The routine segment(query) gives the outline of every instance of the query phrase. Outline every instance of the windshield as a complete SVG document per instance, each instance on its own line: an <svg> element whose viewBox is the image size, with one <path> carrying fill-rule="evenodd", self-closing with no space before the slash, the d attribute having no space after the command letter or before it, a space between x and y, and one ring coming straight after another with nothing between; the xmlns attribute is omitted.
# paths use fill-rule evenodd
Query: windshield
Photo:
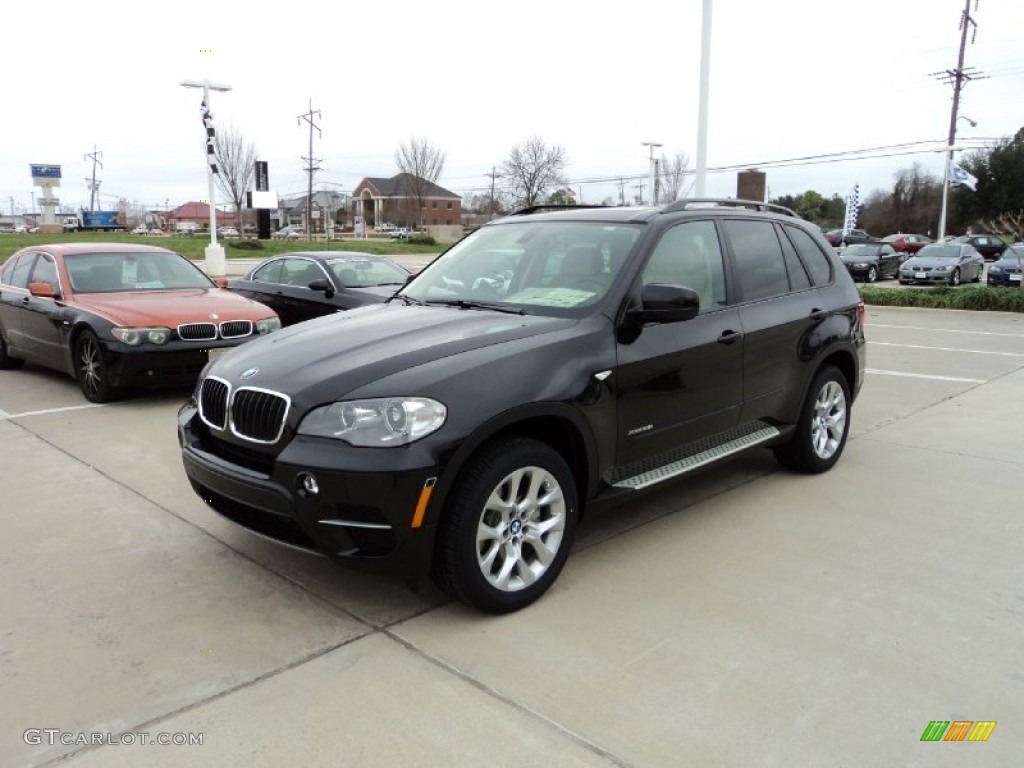
<svg viewBox="0 0 1024 768"><path fill-rule="evenodd" d="M67 255L65 261L73 291L80 293L91 293L195 288L206 289L214 287L212 281L197 267L176 253L162 253L141 252L137 253L93 253Z"/></svg>
<svg viewBox="0 0 1024 768"><path fill-rule="evenodd" d="M401 294L419 302L463 304L483 303L505 305L531 313L576 316L605 296L642 231L640 225L596 222L540 221L533 220L484 227L461 241L422 271Z"/></svg>
<svg viewBox="0 0 1024 768"><path fill-rule="evenodd" d="M360 288L387 285L402 286L410 274L400 267L389 261L350 257L340 257L328 260L327 264L342 286L352 288Z"/></svg>
<svg viewBox="0 0 1024 768"><path fill-rule="evenodd" d="M927 246L921 249L917 254L919 258L928 258L955 259L959 258L961 249L959 245L947 245L938 244Z"/></svg>

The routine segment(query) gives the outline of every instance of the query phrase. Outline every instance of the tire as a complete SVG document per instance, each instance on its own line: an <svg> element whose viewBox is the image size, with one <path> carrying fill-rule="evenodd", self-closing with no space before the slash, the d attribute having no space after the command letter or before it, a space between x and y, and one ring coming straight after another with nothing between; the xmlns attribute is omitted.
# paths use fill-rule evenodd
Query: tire
<svg viewBox="0 0 1024 768"><path fill-rule="evenodd" d="M851 402L849 385L842 373L834 366L824 366L815 376L801 410L796 429L788 442L773 449L778 462L789 469L807 473L820 473L831 469L839 459L845 447L850 427L851 415Z"/></svg>
<svg viewBox="0 0 1024 768"><path fill-rule="evenodd" d="M83 394L90 402L103 403L116 399L116 389L110 384L106 361L103 357L103 350L96 336L92 331L86 330L77 337L74 347L74 367L75 375Z"/></svg>
<svg viewBox="0 0 1024 768"><path fill-rule="evenodd" d="M961 279L960 269L956 267L950 276L949 281L949 286L956 286L960 285Z"/></svg>
<svg viewBox="0 0 1024 768"><path fill-rule="evenodd" d="M513 612L534 602L554 583L567 559L575 531L577 512L577 496L574 476L562 456L545 443L515 436L492 444L466 467L451 497L440 526L434 577L439 586L458 600L485 612L497 614Z"/></svg>
<svg viewBox="0 0 1024 768"><path fill-rule="evenodd" d="M869 283L875 283L878 278L878 273L877 269L872 265L869 269L865 279Z"/></svg>
<svg viewBox="0 0 1024 768"><path fill-rule="evenodd" d="M24 360L19 358L11 357L8 353L8 349L6 341L4 340L2 332L0 332L0 369L5 370L9 370L21 368L24 364Z"/></svg>

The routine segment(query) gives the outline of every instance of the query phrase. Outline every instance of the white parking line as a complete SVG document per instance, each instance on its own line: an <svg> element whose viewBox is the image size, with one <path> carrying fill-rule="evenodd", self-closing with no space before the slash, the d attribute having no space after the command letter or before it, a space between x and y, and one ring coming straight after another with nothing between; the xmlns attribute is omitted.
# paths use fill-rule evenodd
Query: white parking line
<svg viewBox="0 0 1024 768"><path fill-rule="evenodd" d="M907 348L934 351L941 351L965 353L1002 356L1020 358L1024 358L1024 353L1006 352L967 349L905 344L869 341L868 343L875 346L881 346Z"/></svg>
<svg viewBox="0 0 1024 768"><path fill-rule="evenodd" d="M933 375L913 373L880 369L866 368L864 372L868 374L884 375L922 379L945 381L967 383L987 383L984 379L963 378L938 375Z"/></svg>
<svg viewBox="0 0 1024 768"><path fill-rule="evenodd" d="M102 407L106 404L92 403L78 405L24 412L11 414L4 411L0 410L0 420L10 420L25 417L50 414L55 413L93 408Z"/></svg>
<svg viewBox="0 0 1024 768"><path fill-rule="evenodd" d="M874 323L869 323L869 328L887 328L911 330L918 330L941 333L954 333L976 335L981 335L1018 338L1024 338L1024 333L1007 333L997 332L975 331L960 329L955 329L924 327Z"/></svg>

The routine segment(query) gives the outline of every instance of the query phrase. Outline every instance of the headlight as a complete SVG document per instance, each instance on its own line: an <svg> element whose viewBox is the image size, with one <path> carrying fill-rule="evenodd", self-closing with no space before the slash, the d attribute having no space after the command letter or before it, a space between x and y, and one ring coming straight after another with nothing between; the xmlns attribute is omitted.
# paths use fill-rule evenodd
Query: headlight
<svg viewBox="0 0 1024 768"><path fill-rule="evenodd" d="M297 430L300 434L341 439L355 446L366 447L384 447L407 444L433 433L443 425L446 419L447 411L444 405L430 398L380 398L339 402L317 408L306 415Z"/></svg>
<svg viewBox="0 0 1024 768"><path fill-rule="evenodd" d="M170 339L170 329L163 327L113 327L110 332L116 339L130 346L137 346L144 342L148 342L157 345L164 345Z"/></svg>
<svg viewBox="0 0 1024 768"><path fill-rule="evenodd" d="M864 269L862 268L867 268L869 265L866 263L857 263L856 265L855 263L855 268Z"/></svg>
<svg viewBox="0 0 1024 768"><path fill-rule="evenodd" d="M937 268L936 266L936 271L941 272L949 271L951 267L947 266L938 266Z"/></svg>
<svg viewBox="0 0 1024 768"><path fill-rule="evenodd" d="M255 324L257 334L264 335L281 328L281 322L279 317L274 317L257 320Z"/></svg>
<svg viewBox="0 0 1024 768"><path fill-rule="evenodd" d="M994 265L989 267L988 273L991 274L1000 274L1002 273L1002 269Z"/></svg>

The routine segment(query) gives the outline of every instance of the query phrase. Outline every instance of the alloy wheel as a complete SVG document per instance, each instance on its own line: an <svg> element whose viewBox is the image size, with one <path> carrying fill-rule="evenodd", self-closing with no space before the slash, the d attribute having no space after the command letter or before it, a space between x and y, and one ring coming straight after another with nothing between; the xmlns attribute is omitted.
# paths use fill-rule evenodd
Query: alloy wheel
<svg viewBox="0 0 1024 768"><path fill-rule="evenodd" d="M813 450L818 457L824 460L830 459L840 447L846 429L847 409L846 399L842 388L835 380L830 380L822 387L815 402L811 432Z"/></svg>
<svg viewBox="0 0 1024 768"><path fill-rule="evenodd" d="M543 576L554 561L561 546L566 524L567 504L560 484L551 472L537 466L526 466L511 472L493 490L487 499L478 523L476 536L477 560L482 575L492 587L505 592L515 592L530 586Z"/></svg>

